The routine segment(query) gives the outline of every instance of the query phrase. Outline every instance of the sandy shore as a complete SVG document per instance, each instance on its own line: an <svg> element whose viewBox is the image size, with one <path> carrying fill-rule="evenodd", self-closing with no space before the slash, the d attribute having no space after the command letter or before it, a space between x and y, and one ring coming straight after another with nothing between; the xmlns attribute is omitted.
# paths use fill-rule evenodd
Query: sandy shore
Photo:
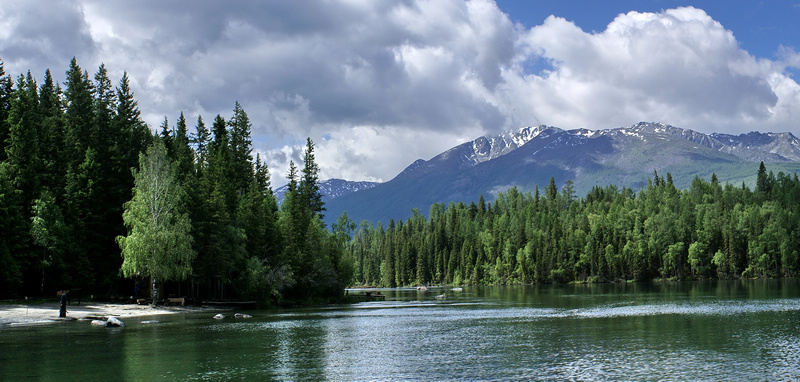
<svg viewBox="0 0 800 382"><path fill-rule="evenodd" d="M148 305L123 304L85 302L80 305L69 305L67 309L67 317L74 319L91 319L99 317L105 318L112 316L119 318L124 321L125 317L133 317L166 314L212 311L217 311L221 309L192 306L161 306L153 308ZM59 309L59 303L54 302L28 305L24 304L0 304L0 328L12 325L32 324L63 321L58 317Z"/></svg>

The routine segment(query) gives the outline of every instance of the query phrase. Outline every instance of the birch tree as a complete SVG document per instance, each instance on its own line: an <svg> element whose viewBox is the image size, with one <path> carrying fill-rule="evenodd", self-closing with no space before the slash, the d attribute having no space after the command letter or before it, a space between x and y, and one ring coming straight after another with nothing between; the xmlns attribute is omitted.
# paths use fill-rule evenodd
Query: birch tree
<svg viewBox="0 0 800 382"><path fill-rule="evenodd" d="M168 159L166 148L160 139L156 139L145 154L140 154L138 171L134 170L135 184L133 191L133 198L125 204L123 216L124 223L128 230L128 236L118 236L117 241L122 251L123 262L121 269L124 277L149 277L151 281L152 306L158 302L158 283L170 280L183 280L192 273L191 263L196 254L192 248L191 223L184 204L185 192L180 183L175 164Z"/></svg>

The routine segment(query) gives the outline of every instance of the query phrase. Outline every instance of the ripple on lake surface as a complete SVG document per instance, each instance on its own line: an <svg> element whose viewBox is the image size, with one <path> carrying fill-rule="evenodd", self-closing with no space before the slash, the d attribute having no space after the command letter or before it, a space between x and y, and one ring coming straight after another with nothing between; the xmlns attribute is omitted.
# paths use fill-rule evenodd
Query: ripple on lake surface
<svg viewBox="0 0 800 382"><path fill-rule="evenodd" d="M204 313L159 317L159 324L132 323L122 330L106 331L77 323L4 330L0 334L0 380L49 380L68 374L90 380L515 380L800 380L800 288L795 284L737 282L728 284L648 285L470 288L443 301L433 298L441 291L387 290L387 301L315 308L251 311L253 317L243 321L230 317L216 321Z"/></svg>

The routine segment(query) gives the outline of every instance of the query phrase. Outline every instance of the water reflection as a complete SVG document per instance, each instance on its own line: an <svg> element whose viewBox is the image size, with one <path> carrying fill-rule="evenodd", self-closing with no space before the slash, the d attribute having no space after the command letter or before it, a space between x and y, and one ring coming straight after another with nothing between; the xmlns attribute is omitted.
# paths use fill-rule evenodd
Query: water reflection
<svg viewBox="0 0 800 382"><path fill-rule="evenodd" d="M0 330L0 380L47 379L78 375L88 380L218 380L241 379L272 380L555 380L567 379L636 380L709 380L752 379L800 380L800 343L796 329L800 323L800 288L795 280L783 281L589 285L466 288L461 292L451 292L445 301L433 297L443 291L432 288L423 294L411 289L383 290L387 301L321 308L252 312L253 318L214 320L207 314L158 317L158 325L131 323L125 328L108 330L75 323Z"/></svg>

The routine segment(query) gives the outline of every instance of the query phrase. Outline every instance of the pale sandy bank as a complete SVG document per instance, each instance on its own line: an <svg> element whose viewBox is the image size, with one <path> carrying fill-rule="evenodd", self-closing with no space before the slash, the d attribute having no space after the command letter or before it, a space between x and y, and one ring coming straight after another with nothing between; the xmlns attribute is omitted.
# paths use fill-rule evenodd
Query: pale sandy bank
<svg viewBox="0 0 800 382"><path fill-rule="evenodd" d="M101 303L89 302L84 302L80 305L74 304L67 307L67 319L90 319L98 317L105 317L114 316L124 321L126 317L134 317L165 314L197 312L208 312L219 311L219 308L212 308L191 306L160 306L153 309L148 305ZM33 324L59 321L58 315L59 311L59 302L26 305L22 304L0 304L0 328L14 325Z"/></svg>

